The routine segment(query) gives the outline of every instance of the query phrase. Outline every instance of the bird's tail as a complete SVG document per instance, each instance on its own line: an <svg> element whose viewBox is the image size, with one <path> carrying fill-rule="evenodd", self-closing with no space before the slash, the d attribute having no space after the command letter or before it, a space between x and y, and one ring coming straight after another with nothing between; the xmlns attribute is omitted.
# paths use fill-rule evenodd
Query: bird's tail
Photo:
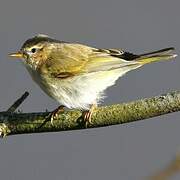
<svg viewBox="0 0 180 180"><path fill-rule="evenodd" d="M140 54L138 58L134 60L137 62L141 64L142 65L153 62L162 60L166 60L174 58L178 55L172 52L175 50L173 47L171 47L169 48L163 49L156 51L144 54Z"/></svg>

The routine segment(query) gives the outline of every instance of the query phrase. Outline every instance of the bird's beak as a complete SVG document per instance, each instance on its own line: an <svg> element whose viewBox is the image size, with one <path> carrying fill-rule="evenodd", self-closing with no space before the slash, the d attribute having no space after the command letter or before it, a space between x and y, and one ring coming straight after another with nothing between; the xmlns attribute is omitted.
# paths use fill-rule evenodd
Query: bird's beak
<svg viewBox="0 0 180 180"><path fill-rule="evenodd" d="M23 53L19 51L18 52L12 53L9 54L10 57L13 57L22 59L23 57Z"/></svg>

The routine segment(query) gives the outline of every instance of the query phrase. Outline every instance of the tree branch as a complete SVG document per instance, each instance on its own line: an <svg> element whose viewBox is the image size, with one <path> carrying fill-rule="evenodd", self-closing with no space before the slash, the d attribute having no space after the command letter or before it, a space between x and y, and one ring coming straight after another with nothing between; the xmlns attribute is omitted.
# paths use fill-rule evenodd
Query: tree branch
<svg viewBox="0 0 180 180"><path fill-rule="evenodd" d="M26 92L18 99L8 108L7 112L11 112L11 113L15 111L23 102L29 95L29 94L30 93Z"/></svg>
<svg viewBox="0 0 180 180"><path fill-rule="evenodd" d="M180 90L175 92L171 92L160 96L139 100L133 102L127 103L118 104L109 106L102 107L98 107L94 112L92 116L92 124L90 124L88 128L95 128L100 127L120 124L133 122L135 121L142 120L161 115L178 111L180 110ZM82 124L81 117L81 111L75 110L68 110L58 115L57 120L54 120L54 125L52 126L50 122L46 123L42 128L38 128L44 121L50 113L46 112L34 113L18 113L0 112L0 135L2 136L18 134L35 133L46 132L65 131L79 129L83 129L86 127Z"/></svg>

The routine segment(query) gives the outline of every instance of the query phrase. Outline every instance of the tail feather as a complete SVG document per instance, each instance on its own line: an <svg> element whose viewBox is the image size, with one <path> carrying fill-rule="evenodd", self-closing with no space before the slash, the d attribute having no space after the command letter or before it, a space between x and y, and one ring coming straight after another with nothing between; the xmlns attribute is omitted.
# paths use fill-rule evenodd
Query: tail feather
<svg viewBox="0 0 180 180"><path fill-rule="evenodd" d="M171 48L166 48L159 50L147 53L141 54L138 56L144 56L153 55L157 54L155 55L162 54L166 54L171 52L175 50L175 48L173 47L169 47Z"/></svg>
<svg viewBox="0 0 180 180"><path fill-rule="evenodd" d="M144 54L140 54L138 58L134 61L136 61L141 64L143 64L141 65L149 63L162 60L166 60L171 59L176 57L177 55L171 52L175 50L173 47L169 47L171 48L168 48L152 52Z"/></svg>

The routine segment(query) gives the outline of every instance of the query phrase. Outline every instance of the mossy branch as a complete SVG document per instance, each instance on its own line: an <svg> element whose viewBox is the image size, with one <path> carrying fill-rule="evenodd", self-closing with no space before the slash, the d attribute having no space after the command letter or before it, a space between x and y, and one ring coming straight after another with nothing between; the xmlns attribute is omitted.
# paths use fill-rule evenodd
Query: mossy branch
<svg viewBox="0 0 180 180"><path fill-rule="evenodd" d="M92 116L92 124L87 127L90 128L94 128L119 124L128 123L136 121L143 120L169 113L175 112L180 110L180 91L175 91L177 92L172 92L162 95L155 97L139 100L132 102L113 105L109 106L99 107L95 110ZM64 131L80 129L84 129L86 127L80 123L81 111L75 110L68 110L58 115L57 120L54 120L54 125L52 126L50 122L46 123L42 128L38 128L45 120L49 114L49 112L31 113L15 113L13 112L22 102L28 95L27 93L24 95L14 103L16 105L12 108L8 108L13 110L9 110L5 112L0 112L0 132L1 136L19 134L34 133L47 132ZM20 103L16 102L20 100Z"/></svg>

